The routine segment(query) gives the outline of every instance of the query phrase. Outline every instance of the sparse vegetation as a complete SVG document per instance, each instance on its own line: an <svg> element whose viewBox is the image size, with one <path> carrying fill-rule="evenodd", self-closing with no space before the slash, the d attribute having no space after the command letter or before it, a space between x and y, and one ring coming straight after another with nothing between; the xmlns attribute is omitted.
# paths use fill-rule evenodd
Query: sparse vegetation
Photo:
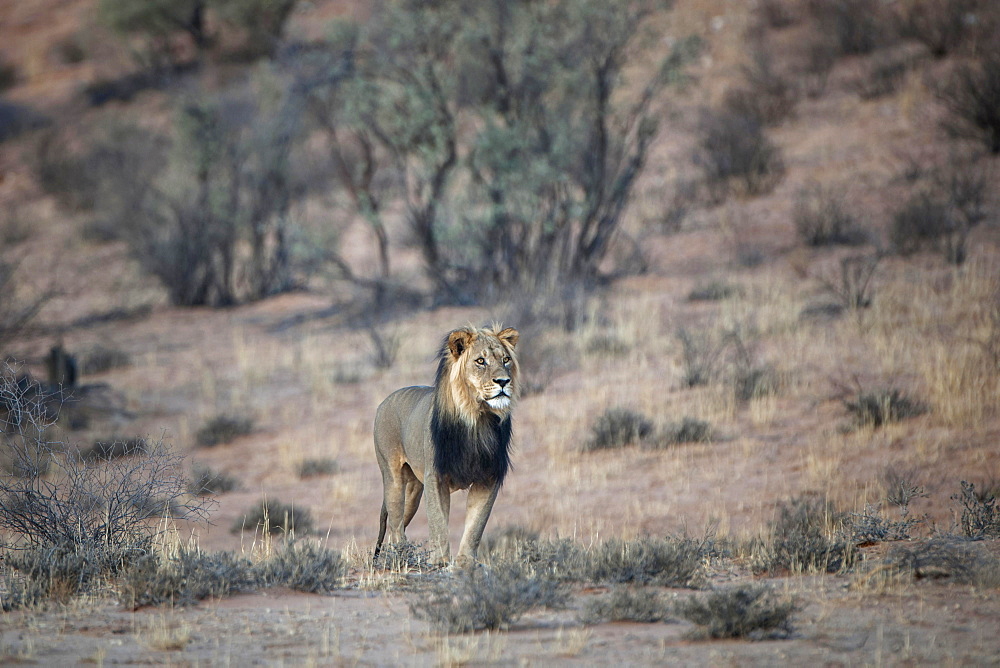
<svg viewBox="0 0 1000 668"><path fill-rule="evenodd" d="M328 458L309 458L302 461L297 465L296 469L298 476L302 479L319 476L331 475L339 472L339 467L336 460Z"/></svg>
<svg viewBox="0 0 1000 668"><path fill-rule="evenodd" d="M589 599L580 615L580 620L585 624L595 624L607 622L628 621L647 623L664 622L670 619L670 605L666 603L658 592L649 588L616 587L609 594Z"/></svg>
<svg viewBox="0 0 1000 668"><path fill-rule="evenodd" d="M680 422L667 425L651 445L659 448L668 447L674 445L686 443L698 443L707 442L712 439L712 430L709 423L686 415Z"/></svg>
<svg viewBox="0 0 1000 668"><path fill-rule="evenodd" d="M673 539L669 538L661 539L649 537L628 541L612 539L602 542L580 553L568 561L569 568L563 576L578 581L614 584L647 584L676 587L699 587L703 582L705 545L698 541L685 538Z"/></svg>
<svg viewBox="0 0 1000 668"><path fill-rule="evenodd" d="M766 585L743 585L713 591L702 597L694 596L677 605L677 614L698 626L700 630L694 635L716 639L743 638L758 640L789 637L793 633L792 617L798 609L796 602L776 596Z"/></svg>
<svg viewBox="0 0 1000 668"><path fill-rule="evenodd" d="M654 434L654 426L652 422L641 414L627 409L617 408L609 409L597 418L591 428L591 437L584 443L583 451L591 451L618 448L642 443Z"/></svg>
<svg viewBox="0 0 1000 668"><path fill-rule="evenodd" d="M188 492L195 495L217 495L240 489L240 484L236 478L224 472L217 471L204 464L196 463L192 466L192 472L188 487Z"/></svg>
<svg viewBox="0 0 1000 668"><path fill-rule="evenodd" d="M974 539L991 538L1000 538L1000 511L997 507L997 498L991 493L981 495L977 494L974 483L962 481L960 493L952 498L962 505L960 521L961 530L966 537Z"/></svg>
<svg viewBox="0 0 1000 668"><path fill-rule="evenodd" d="M771 191L782 178L785 170L779 148L767 137L762 124L756 117L729 111L709 111L704 114L695 161L703 170L707 187L712 198L716 201L722 201L731 193L746 196L759 196Z"/></svg>
<svg viewBox="0 0 1000 668"><path fill-rule="evenodd" d="M782 571L803 572L836 572L848 568L856 562L858 555L852 544L832 536L836 518L831 506L819 499L797 497L778 508L778 516L771 526L771 537L757 546L758 552L754 559L753 568L757 573Z"/></svg>
<svg viewBox="0 0 1000 668"><path fill-rule="evenodd" d="M718 360L725 349L724 343L715 339L712 334L704 330L696 331L681 328L676 331L676 337L682 346L682 382L684 386L689 388L707 384L713 377Z"/></svg>
<svg viewBox="0 0 1000 668"><path fill-rule="evenodd" d="M951 77L938 91L938 98L950 114L943 122L944 128L951 136L980 143L992 154L1000 154L1000 48L994 46L986 50L979 62L974 65L961 65L956 68Z"/></svg>
<svg viewBox="0 0 1000 668"><path fill-rule="evenodd" d="M866 391L859 391L853 400L845 400L845 406L854 418L856 424L860 426L880 427L890 423L917 416L927 412L927 408L923 403L911 398L896 387Z"/></svg>
<svg viewBox="0 0 1000 668"><path fill-rule="evenodd" d="M196 438L198 445L205 447L211 447L221 444L229 443L242 436L252 433L253 429L253 420L247 417L226 415L218 415L210 420L197 431Z"/></svg>
<svg viewBox="0 0 1000 668"><path fill-rule="evenodd" d="M559 607L565 604L566 595L561 584L552 578L511 565L471 569L437 581L428 594L422 594L410 601L410 610L413 615L429 622L436 628L449 633L461 633L489 629L506 629L530 609L537 607Z"/></svg>
<svg viewBox="0 0 1000 668"><path fill-rule="evenodd" d="M246 532L255 533L280 534L302 536L308 535L313 530L313 518L309 509L291 504L285 504L275 499L265 498L246 512L243 517L236 521L230 530L235 533Z"/></svg>
<svg viewBox="0 0 1000 668"><path fill-rule="evenodd" d="M687 299L690 301L719 301L727 299L734 296L738 296L742 294L742 289L737 285L721 281L712 281L708 283L698 285L689 292Z"/></svg>
<svg viewBox="0 0 1000 668"><path fill-rule="evenodd" d="M797 232L805 244L815 247L836 244L849 245L859 245L867 241L867 236L856 219L846 208L843 195L835 190L816 185L798 193L793 214L793 219Z"/></svg>

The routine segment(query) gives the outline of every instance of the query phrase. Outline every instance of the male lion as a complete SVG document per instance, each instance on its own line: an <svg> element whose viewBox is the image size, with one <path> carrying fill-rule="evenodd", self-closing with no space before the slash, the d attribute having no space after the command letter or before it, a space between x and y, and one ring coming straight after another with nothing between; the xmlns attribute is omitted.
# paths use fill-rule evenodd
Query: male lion
<svg viewBox="0 0 1000 668"><path fill-rule="evenodd" d="M467 510L464 530L456 560L459 568L475 564L476 552L497 494L510 467L511 409L518 390L518 367L514 351L519 335L515 329L488 328L465 327L449 333L442 348L434 387L419 386L400 389L388 396L378 407L374 425L375 449L384 484L379 533L374 556L378 556L388 526L390 544L405 540L404 531L417 511L424 488L428 488L427 512L434 559L444 564L450 560L448 525L451 492L468 488Z"/></svg>

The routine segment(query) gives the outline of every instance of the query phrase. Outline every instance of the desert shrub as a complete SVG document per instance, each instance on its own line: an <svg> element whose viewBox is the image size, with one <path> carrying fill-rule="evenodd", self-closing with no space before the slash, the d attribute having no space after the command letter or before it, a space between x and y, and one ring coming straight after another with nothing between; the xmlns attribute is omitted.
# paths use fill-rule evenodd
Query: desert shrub
<svg viewBox="0 0 1000 668"><path fill-rule="evenodd" d="M300 479L303 479L311 477L335 474L340 470L336 460L328 458L312 458L301 461L296 467L296 471Z"/></svg>
<svg viewBox="0 0 1000 668"><path fill-rule="evenodd" d="M997 507L997 498L992 494L977 494L975 484L965 481L961 481L961 493L951 497L962 505L960 520L960 526L963 533L966 537L975 539L990 538L1000 538L1000 511Z"/></svg>
<svg viewBox="0 0 1000 668"><path fill-rule="evenodd" d="M807 189L800 190L797 196L793 216L796 231L804 243L814 247L837 244L850 245L858 245L867 242L867 236L854 215L847 210L844 197L839 191L815 185Z"/></svg>
<svg viewBox="0 0 1000 668"><path fill-rule="evenodd" d="M284 586L297 591L312 593L326 593L342 587L346 566L339 553L322 547L314 542L293 541L282 546L282 548L273 552L269 558L254 566L255 578L262 587Z"/></svg>
<svg viewBox="0 0 1000 668"><path fill-rule="evenodd" d="M97 441L90 447L79 453L85 460L108 460L146 454L152 446L144 437L124 438L115 438Z"/></svg>
<svg viewBox="0 0 1000 668"><path fill-rule="evenodd" d="M894 37L892 16L883 8L874 6L866 0L809 0L806 5L818 28L833 37L839 54L844 55L865 54L886 43Z"/></svg>
<svg viewBox="0 0 1000 668"><path fill-rule="evenodd" d="M695 162L702 168L708 190L715 201L722 201L732 192L749 196L761 195L771 191L783 177L784 166L780 150L767 136L760 120L750 115L728 111L708 111L703 116L695 158Z"/></svg>
<svg viewBox="0 0 1000 668"><path fill-rule="evenodd" d="M246 512L243 517L233 525L231 531L236 534L243 531L264 532L274 535L280 533L287 534L306 535L313 530L313 520L312 515L308 508L283 503L274 499L265 498Z"/></svg>
<svg viewBox="0 0 1000 668"><path fill-rule="evenodd" d="M199 446L206 447L211 447L216 445L229 443L237 438L250 434L253 430L253 419L241 416L219 415L210 420L196 432L196 440Z"/></svg>
<svg viewBox="0 0 1000 668"><path fill-rule="evenodd" d="M563 577L574 580L591 583L626 584L648 584L673 587L699 587L704 581L704 559L705 543L685 538L657 538L647 537L629 541L610 539L580 552L568 559Z"/></svg>
<svg viewBox="0 0 1000 668"><path fill-rule="evenodd" d="M481 543L480 550L483 555L500 558L518 553L521 547L527 544L539 543L539 533L520 525L509 525L496 530L488 530Z"/></svg>
<svg viewBox="0 0 1000 668"><path fill-rule="evenodd" d="M921 191L910 198L893 215L891 231L891 239L897 251L903 254L909 254L921 249L928 241L935 241L951 231L956 225L946 202L927 191Z"/></svg>
<svg viewBox="0 0 1000 668"><path fill-rule="evenodd" d="M791 620L798 607L794 601L778 597L766 585L743 585L713 591L701 597L693 596L676 606L677 614L700 627L696 635L715 639L740 638L758 640L789 637L793 631Z"/></svg>
<svg viewBox="0 0 1000 668"><path fill-rule="evenodd" d="M974 544L945 536L939 536L916 544L897 546L886 555L883 566L898 574L908 575L916 579L946 580L954 582L975 584L980 577L995 569L997 558L986 555Z"/></svg>
<svg viewBox="0 0 1000 668"><path fill-rule="evenodd" d="M921 415L927 412L927 407L923 403L909 397L896 387L866 391L859 391L853 400L845 400L845 406L854 418L856 424L863 426L880 427L886 424Z"/></svg>
<svg viewBox="0 0 1000 668"><path fill-rule="evenodd" d="M0 143L4 142L25 133L44 128L50 125L51 120L40 112L26 105L0 100Z"/></svg>
<svg viewBox="0 0 1000 668"><path fill-rule="evenodd" d="M1000 154L1000 47L994 46L983 55L979 62L974 65L967 64L956 67L951 76L936 92L938 98L948 112L943 122L943 127L951 136L980 143L992 154Z"/></svg>
<svg viewBox="0 0 1000 668"><path fill-rule="evenodd" d="M874 298L874 282L879 264L882 258L881 253L851 255L841 258L839 265L839 272L836 276L819 275L818 279L825 289L834 295L838 299L840 308L852 311L858 311L870 307Z"/></svg>
<svg viewBox="0 0 1000 668"><path fill-rule="evenodd" d="M864 511L860 513L851 513L845 521L845 527L849 534L850 539L854 544L859 546L873 544L888 541L910 540L913 527L920 523L922 519L903 516L902 520L891 520L884 517L878 504L866 504Z"/></svg>
<svg viewBox="0 0 1000 668"><path fill-rule="evenodd" d="M410 610L414 616L427 621L436 628L449 633L465 633L488 629L506 629L526 612L535 607L562 607L567 596L560 582L547 576L529 572L513 564L498 567L481 567L457 573L452 577L437 581L428 592L410 601Z"/></svg>
<svg viewBox="0 0 1000 668"><path fill-rule="evenodd" d="M54 421L39 386L21 380L8 368L0 372L0 443L15 475L0 476L0 527L11 537L13 551L4 560L21 577L20 593L33 592L41 596L71 594L85 590L102 576L117 574L149 550L160 529L147 520L169 507L181 518L198 520L204 518L207 506L203 502L186 500L180 457L170 453L162 442L145 442L145 447L130 449L128 457L116 458L107 453L97 456L84 456L79 449L50 441L45 434Z"/></svg>
<svg viewBox="0 0 1000 668"><path fill-rule="evenodd" d="M101 345L97 345L82 355L80 366L81 373L86 375L103 373L110 370L131 365L131 358L127 353L119 349L112 348Z"/></svg>
<svg viewBox="0 0 1000 668"><path fill-rule="evenodd" d="M832 69L836 63L837 49L832 40L824 35L820 35L805 45L804 61L802 65L802 72L804 88L807 96L814 99L822 96L826 89Z"/></svg>
<svg viewBox="0 0 1000 668"><path fill-rule="evenodd" d="M384 543L377 557L372 561L372 567L384 569L394 573L420 573L438 570L439 566L431 560L430 550L419 544L405 541L397 543Z"/></svg>
<svg viewBox="0 0 1000 668"><path fill-rule="evenodd" d="M709 423L686 415L680 422L667 425L656 438L647 443L650 447L663 448L685 443L701 443L710 441L712 437L712 430Z"/></svg>
<svg viewBox="0 0 1000 668"><path fill-rule="evenodd" d="M189 493L201 496L223 494L240 488L239 481L234 477L221 471L217 471L206 465L195 463L192 467L192 474L187 488Z"/></svg>
<svg viewBox="0 0 1000 668"><path fill-rule="evenodd" d="M206 553L199 550L181 547L173 554L168 556L158 551L151 552L141 557L123 573L118 584L119 597L123 605L131 609L167 603L178 606L188 606L208 598L219 598L256 588L256 582L251 561L246 557L229 552Z"/></svg>
<svg viewBox="0 0 1000 668"><path fill-rule="evenodd" d="M753 569L756 573L784 571L835 572L848 568L856 562L858 556L851 543L830 536L830 526L834 521L832 509L822 500L797 497L779 507L779 515L770 525L771 538L760 546L760 553L754 558Z"/></svg>
<svg viewBox="0 0 1000 668"><path fill-rule="evenodd" d="M402 343L401 337L397 333L384 331L381 327L375 326L369 328L369 336L371 343L371 352L370 357L372 365L379 369L389 369L394 365Z"/></svg>
<svg viewBox="0 0 1000 668"><path fill-rule="evenodd" d="M855 86L860 98L864 100L873 100L895 93L903 82L907 73L913 66L915 58L910 52L899 50L884 50L872 54L866 62L862 73Z"/></svg>
<svg viewBox="0 0 1000 668"><path fill-rule="evenodd" d="M681 345L682 361L682 382L685 387L694 387L706 384L711 380L720 356L725 348L725 344L715 339L709 332L703 330L695 331L681 328L676 331L676 336Z"/></svg>
<svg viewBox="0 0 1000 668"><path fill-rule="evenodd" d="M757 13L764 24L773 29L779 29L787 27L794 23L795 17L792 11L787 5L786 0L762 0L757 6Z"/></svg>
<svg viewBox="0 0 1000 668"><path fill-rule="evenodd" d="M580 621L585 624L596 624L606 622L629 621L645 623L652 623L666 621L670 618L670 606L655 590L646 588L633 588L619 587L613 589L609 594L588 599L580 615Z"/></svg>
<svg viewBox="0 0 1000 668"><path fill-rule="evenodd" d="M778 71L772 54L762 42L750 51L750 62L742 67L744 85L729 89L724 96L723 105L726 111L736 116L754 119L759 123L768 126L777 125L793 113L796 101L796 95L794 89Z"/></svg>
<svg viewBox="0 0 1000 668"><path fill-rule="evenodd" d="M741 295L743 291L740 286L725 282L719 281L712 281L708 283L696 285L689 293L687 297L688 301L720 301L732 297Z"/></svg>
<svg viewBox="0 0 1000 668"><path fill-rule="evenodd" d="M596 419L591 427L591 437L584 443L583 448L584 452L606 449L613 449L641 443L650 437L654 431L653 423L644 416L631 410L619 408L615 408L607 410Z"/></svg>
<svg viewBox="0 0 1000 668"><path fill-rule="evenodd" d="M941 57L955 50L969 35L973 23L969 19L981 3L980 0L907 0L897 14L900 35L905 38L917 40L925 45L935 57Z"/></svg>

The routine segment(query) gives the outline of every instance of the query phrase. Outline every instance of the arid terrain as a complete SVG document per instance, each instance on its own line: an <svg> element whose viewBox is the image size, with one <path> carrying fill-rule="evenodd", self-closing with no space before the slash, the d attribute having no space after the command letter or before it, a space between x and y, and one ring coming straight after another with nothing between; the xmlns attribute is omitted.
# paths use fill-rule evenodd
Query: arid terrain
<svg viewBox="0 0 1000 668"><path fill-rule="evenodd" d="M420 297L398 304L374 334L358 314L366 309L361 283L318 275L295 291L226 308L172 306L165 289L136 262L126 243L85 234L94 217L68 208L39 184L35 157L43 128L0 137L0 259L17 269L19 296L52 293L33 319L0 346L19 368L43 379L50 347L61 345L81 362L80 386L101 401L83 405L89 419L52 427L58 441L79 444L139 436L162 441L186 461L236 480L235 489L214 495L207 522L168 521L163 541L256 557L273 547L256 532L237 527L266 498L309 510L320 545L341 553L347 566L342 588L321 595L274 587L182 606L123 607L113 582L83 595L0 613L0 662L35 664L306 665L996 665L1000 660L1000 546L995 532L970 540L963 524L962 480L984 493L1000 491L1000 159L942 131L943 107L933 87L974 50L934 57L916 40L835 59L817 94L802 45L815 35L804 3L789 1L790 26L764 25L764 3L677 0L674 9L654 18L654 51L691 34L704 40L683 87L665 90L662 121L620 230L642 252L632 271L557 307L573 318L543 318L516 299L480 306L437 305ZM762 584L796 605L788 638L706 640L679 614L655 623L580 621L589 602L615 589L606 582L572 582L564 608L534 607L504 630L448 634L411 613L410 606L450 572L397 573L371 567L382 488L370 437L375 408L394 388L432 382L442 338L452 328L497 320L520 329L519 360L528 386L514 411L514 466L493 511L485 539L518 530L544 541L567 539L585 548L607 541L686 537L708 544L697 589L646 584L671 605L739 585ZM37 110L81 143L86 130L123 114L169 119L172 89L143 91L130 101L89 107L81 91L90 81L127 72L130 61L94 18L94 0L0 0L0 56L19 73L1 99ZM764 39L790 89L781 103L794 109L766 130L784 162L779 181L765 192L705 195L696 151L701 118L745 78L752 39ZM970 225L961 262L950 262L932 243L905 254L893 250L892 224L901 205L948 169L982 177L981 219ZM845 532L859 559L843 569L758 568L757 551L769 542L782 511L796 501L818 501L829 511L827 533ZM795 224L802 202L819 185L838 193L866 237L859 244L807 244ZM684 442L595 447L595 422L610 409L628 409L665 435L688 419L706 425L708 435ZM299 2L286 27L287 39L316 40L335 16L368 17L370 2ZM397 282L428 291L421 262L401 215L387 216ZM340 252L363 278L376 263L371 231L357 215L339 230ZM199 431L220 415L248 421L248 432L214 445L199 445ZM866 518L911 522L905 537L849 536ZM864 418L864 396L909 398L915 410ZM887 91L867 94L879 64L893 57L905 63ZM304 211L344 213L343 198L312 196ZM52 54L76 35L88 57L69 63ZM462 493L452 499L451 534L454 551L464 524ZM112 350L125 362L88 374L84 361ZM423 509L406 534L417 544L428 540ZM888 499L900 484L914 492L900 505ZM707 382L690 382L697 360L704 362ZM326 467L316 475L302 474L308 460ZM381 343L392 359L378 360Z"/></svg>

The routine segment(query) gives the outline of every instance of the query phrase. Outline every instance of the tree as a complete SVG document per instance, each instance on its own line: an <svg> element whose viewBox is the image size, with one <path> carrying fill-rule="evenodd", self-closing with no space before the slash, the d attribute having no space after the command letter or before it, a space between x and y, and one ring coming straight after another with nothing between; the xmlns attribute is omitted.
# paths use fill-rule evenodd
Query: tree
<svg viewBox="0 0 1000 668"><path fill-rule="evenodd" d="M372 175L381 169L396 174L408 224L439 297L453 301L470 301L499 296L497 292L596 279L619 230L622 217L656 131L659 95L697 49L693 42L685 41L637 87L625 85L624 70L639 49L644 23L664 3L630 0L561 0L557 2L443 0L435 2L409 1L392 3L367 26L339 31L328 52L335 64L329 77L299 80L330 137L331 151L342 154L348 140L360 159L338 177L383 244L384 226ZM388 269L387 247L383 247L384 271Z"/></svg>

